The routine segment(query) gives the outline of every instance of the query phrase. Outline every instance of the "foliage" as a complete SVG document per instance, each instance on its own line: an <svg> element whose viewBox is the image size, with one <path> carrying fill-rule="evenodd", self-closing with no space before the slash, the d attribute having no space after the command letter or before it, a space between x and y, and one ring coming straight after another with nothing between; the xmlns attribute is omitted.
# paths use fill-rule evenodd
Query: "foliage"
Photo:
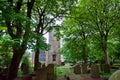
<svg viewBox="0 0 120 80"><path fill-rule="evenodd" d="M120 48L120 42L118 40L116 43L114 42L115 45L114 50L110 51L113 53L109 53L112 55L110 55L111 61L115 62L113 61L118 60L120 59L120 50L119 52Z"/></svg>
<svg viewBox="0 0 120 80"><path fill-rule="evenodd" d="M115 51L115 46L112 46L117 44L111 44L110 40L111 41L117 42L116 41L117 38L118 40L119 36L117 33L114 37L114 34L119 30L116 30L116 28L119 29L118 26L120 25L119 22L119 12L120 14L119 8L120 10L119 0L111 0L107 1L103 0L91 0L83 1L85 0L80 0L75 8L73 8L67 18L66 17L63 23L63 27L62 30L64 42L63 48L63 52L65 52L65 56L69 58L68 54L72 56L71 57L72 59L76 55L76 57L85 49L81 49L85 47L87 52L88 60L93 61L93 62L97 60L105 60L106 62L107 63L109 55L107 54L110 54ZM76 53L78 54L74 54ZM103 54L104 52L104 56ZM113 38L115 39L112 39Z"/></svg>
<svg viewBox="0 0 120 80"><path fill-rule="evenodd" d="M32 70L30 70L32 66L31 64L32 64L30 60L30 55L31 54L27 53L25 54L24 54L21 62L21 66L23 64L27 67L26 72L27 70L27 74L32 73L30 71Z"/></svg>
<svg viewBox="0 0 120 80"><path fill-rule="evenodd" d="M28 49L32 49L33 51L40 50L46 50L46 51L50 49L50 45L46 43L46 40L43 36L33 35L32 39L29 41L28 45ZM36 45L36 38L38 40L39 44Z"/></svg>
<svg viewBox="0 0 120 80"><path fill-rule="evenodd" d="M71 73L71 70L66 66L59 66L61 67L56 67L56 74L57 78L60 77L65 76L67 74Z"/></svg>
<svg viewBox="0 0 120 80"><path fill-rule="evenodd" d="M13 44L13 41L10 40L10 36L6 35L4 36L0 36L0 69L1 67L2 71L0 71L0 73L5 74L7 74L8 68L10 64L12 56L12 50L11 49L12 45L10 44Z"/></svg>
<svg viewBox="0 0 120 80"><path fill-rule="evenodd" d="M59 30L56 28L58 25L56 23L57 20L61 20L62 19L64 15L68 14L69 9L74 6L74 2L77 0L68 0L70 1L62 0L55 0L57 1L53 0L37 0L35 3L34 7L33 8L33 12L32 19L33 23L37 26L33 27L35 34L40 36L41 38L41 40L42 40L42 36L47 33L51 31L55 28L58 34ZM40 39L36 37L37 38L33 38L33 39L35 42L36 49L35 50L35 58L36 56L35 63L35 69L33 70L36 70L38 59L39 50L40 50L42 42L43 42L45 41L41 41L40 40ZM57 37L59 36L57 35L56 35ZM41 49L44 50L46 49Z"/></svg>

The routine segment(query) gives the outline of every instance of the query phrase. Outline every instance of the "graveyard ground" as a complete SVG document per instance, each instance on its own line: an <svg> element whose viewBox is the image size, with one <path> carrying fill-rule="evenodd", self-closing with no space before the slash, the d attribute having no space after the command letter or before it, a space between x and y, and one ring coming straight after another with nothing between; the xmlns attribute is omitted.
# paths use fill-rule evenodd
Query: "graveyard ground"
<svg viewBox="0 0 120 80"><path fill-rule="evenodd" d="M56 68L56 72L57 80L70 80L66 78L69 77L70 79L71 80L108 80L108 79L111 75L112 73L116 71L117 70L111 69L110 73L106 73L100 72L100 78L99 79L93 78L92 78L90 73L84 74L74 74L73 71L73 66L70 66L70 64L65 64L64 66L60 66Z"/></svg>

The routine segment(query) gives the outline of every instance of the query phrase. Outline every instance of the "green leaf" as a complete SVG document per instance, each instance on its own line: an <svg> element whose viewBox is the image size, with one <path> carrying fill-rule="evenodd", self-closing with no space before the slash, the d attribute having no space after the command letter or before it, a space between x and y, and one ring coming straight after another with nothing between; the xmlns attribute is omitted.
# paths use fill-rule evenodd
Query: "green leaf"
<svg viewBox="0 0 120 80"><path fill-rule="evenodd" d="M7 30L7 27L0 26L0 30Z"/></svg>

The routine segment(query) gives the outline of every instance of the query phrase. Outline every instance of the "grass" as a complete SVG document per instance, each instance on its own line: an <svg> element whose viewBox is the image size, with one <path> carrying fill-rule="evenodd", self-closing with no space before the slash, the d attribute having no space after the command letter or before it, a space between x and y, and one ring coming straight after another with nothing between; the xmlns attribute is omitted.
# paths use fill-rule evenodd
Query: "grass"
<svg viewBox="0 0 120 80"><path fill-rule="evenodd" d="M22 72L21 69L18 69L18 76L22 76Z"/></svg>
<svg viewBox="0 0 120 80"><path fill-rule="evenodd" d="M110 72L111 73L107 73L101 72L101 76L104 77L109 78L116 70L115 69L111 69Z"/></svg>
<svg viewBox="0 0 120 80"><path fill-rule="evenodd" d="M73 67L68 65L66 66L67 65L63 66L56 67L56 76L59 77L63 76L67 74L70 74L72 70L69 68ZM100 76L103 77L109 78L116 70L115 69L111 69L110 72L111 73L108 73L100 72ZM91 76L90 72L88 75Z"/></svg>
<svg viewBox="0 0 120 80"><path fill-rule="evenodd" d="M68 66L58 66L60 67L56 67L56 76L59 77L63 76L67 74L71 73L70 67L69 69Z"/></svg>

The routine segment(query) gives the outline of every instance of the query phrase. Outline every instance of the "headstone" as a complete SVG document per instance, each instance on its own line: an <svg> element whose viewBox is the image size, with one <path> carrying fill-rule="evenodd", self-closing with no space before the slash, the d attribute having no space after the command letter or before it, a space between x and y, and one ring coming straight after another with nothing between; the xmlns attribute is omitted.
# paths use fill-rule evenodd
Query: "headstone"
<svg viewBox="0 0 120 80"><path fill-rule="evenodd" d="M108 64L104 64L103 63L102 68L105 74L106 73L110 73L110 65Z"/></svg>
<svg viewBox="0 0 120 80"><path fill-rule="evenodd" d="M54 65L55 64L49 64L47 67L47 80L56 80L55 72Z"/></svg>
<svg viewBox="0 0 120 80"><path fill-rule="evenodd" d="M87 73L87 64L83 63L82 64L82 73L85 74Z"/></svg>
<svg viewBox="0 0 120 80"><path fill-rule="evenodd" d="M102 72L103 70L103 66L105 63L105 61L101 60L100 63L100 68Z"/></svg>
<svg viewBox="0 0 120 80"><path fill-rule="evenodd" d="M81 69L80 65L76 65L74 68L74 73L77 74L81 74Z"/></svg>
<svg viewBox="0 0 120 80"><path fill-rule="evenodd" d="M97 64L92 64L91 69L91 76L94 78L100 78L99 67Z"/></svg>
<svg viewBox="0 0 120 80"><path fill-rule="evenodd" d="M36 80L47 80L47 71L45 66L43 66L43 67L38 69L36 72Z"/></svg>
<svg viewBox="0 0 120 80"><path fill-rule="evenodd" d="M109 80L120 80L120 70L118 70L114 72L109 78Z"/></svg>
<svg viewBox="0 0 120 80"><path fill-rule="evenodd" d="M100 70L103 71L103 65L104 64L100 63Z"/></svg>

